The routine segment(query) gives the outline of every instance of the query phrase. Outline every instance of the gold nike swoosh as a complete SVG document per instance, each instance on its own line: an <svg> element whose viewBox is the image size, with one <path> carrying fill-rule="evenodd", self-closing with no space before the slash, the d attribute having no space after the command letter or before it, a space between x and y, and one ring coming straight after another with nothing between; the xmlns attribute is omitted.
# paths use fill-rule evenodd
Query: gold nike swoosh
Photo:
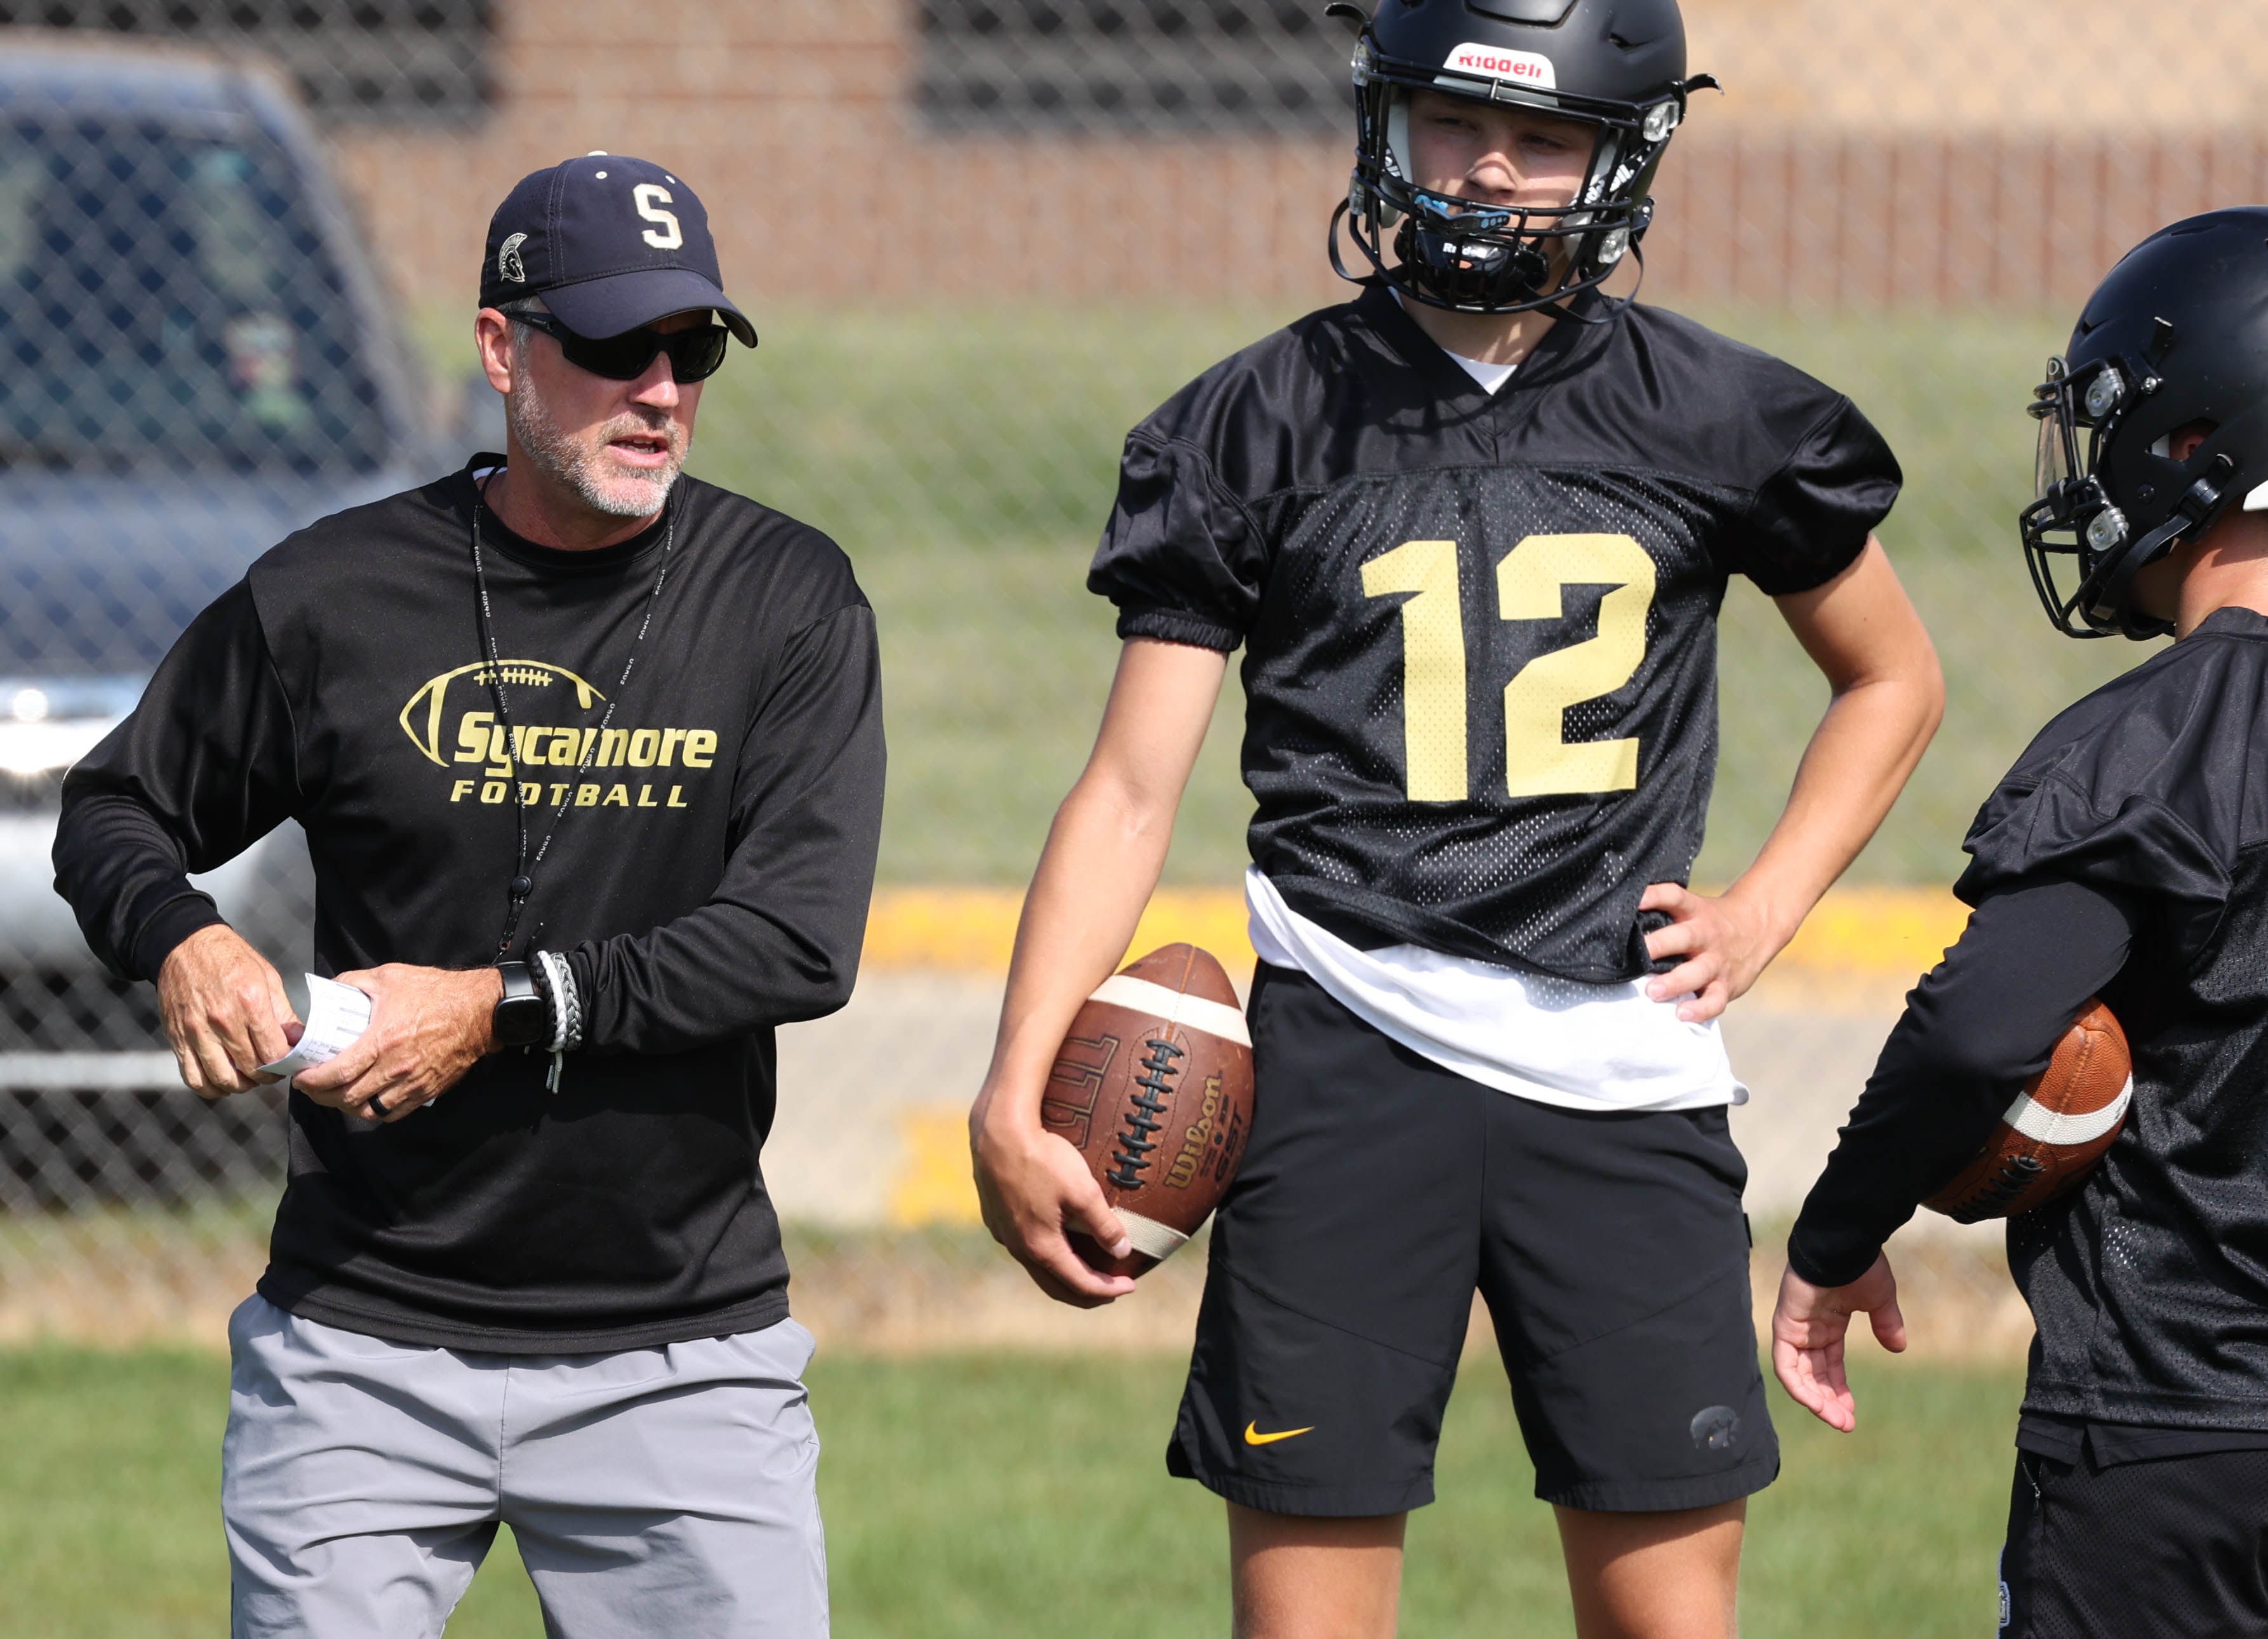
<svg viewBox="0 0 2268 1639"><path fill-rule="evenodd" d="M1256 1429L1256 1422L1248 1423L1244 1434L1245 1443L1248 1445L1257 1447L1292 1438L1313 1431L1313 1426L1278 1432L1262 1434Z"/></svg>

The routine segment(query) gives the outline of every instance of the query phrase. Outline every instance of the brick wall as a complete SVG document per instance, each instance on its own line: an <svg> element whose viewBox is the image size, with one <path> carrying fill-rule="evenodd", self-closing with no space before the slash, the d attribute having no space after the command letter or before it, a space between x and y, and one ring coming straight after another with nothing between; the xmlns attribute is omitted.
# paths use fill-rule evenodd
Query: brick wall
<svg viewBox="0 0 2268 1639"><path fill-rule="evenodd" d="M1678 297L1835 307L2077 305L2124 251L2159 225L2210 208L2268 202L2268 140L2257 133L2218 131L2192 137L2145 134L2135 138L2077 134L2053 140L1979 132L1938 138L1910 135L1878 139L1841 134L1807 141L1765 135L1683 141L1663 169L1660 231L1650 239L1650 279Z"/></svg>
<svg viewBox="0 0 2268 1639"><path fill-rule="evenodd" d="M753 297L853 301L1329 299L1338 287L1322 257L1323 226L1348 170L1351 142L933 139L919 130L905 92L914 70L909 0L653 0L632 13L590 0L512 0L503 7L499 111L473 134L370 129L339 136L342 166L397 286L415 303L468 302L489 210L525 171L596 148L653 157L696 184L711 210L730 285ZM1695 63L1722 69L1733 94L1705 100L1664 170L1649 294L1841 305L2070 302L2149 227L2206 205L2268 199L2268 137L2249 114L2249 34L2204 28L2229 0L2195 0L2180 34L2142 41L2139 72L2111 94L2081 72L2116 13L2092 0L2074 0L2049 18L1931 0L1887 9L1809 0L1691 0ZM2149 57L2219 41L2186 78ZM2179 134L2185 108L2204 134Z"/></svg>

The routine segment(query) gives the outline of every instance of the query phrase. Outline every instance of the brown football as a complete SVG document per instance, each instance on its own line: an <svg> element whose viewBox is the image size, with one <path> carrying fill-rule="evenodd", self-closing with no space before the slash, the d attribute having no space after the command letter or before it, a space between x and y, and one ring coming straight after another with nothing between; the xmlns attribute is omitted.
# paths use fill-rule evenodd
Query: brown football
<svg viewBox="0 0 2268 1639"><path fill-rule="evenodd" d="M1189 944L1176 944L1149 953L1104 982L1081 1007L1058 1053L1043 1095L1042 1122L1080 1151L1135 1246L1130 1257L1114 1260L1086 1237L1071 1237L1080 1257L1107 1273L1139 1275L1179 1249L1207 1218L1235 1175L1252 1126L1254 1085L1249 1030L1227 975L1214 956Z"/></svg>
<svg viewBox="0 0 2268 1639"><path fill-rule="evenodd" d="M1977 1159L1925 1205L1963 1222L2014 1216L2037 1207L2075 1185L2097 1163L2122 1131L2132 1095L2130 1047L2116 1018L2098 1000L2092 1000L2058 1045L2047 1067L2020 1094Z"/></svg>

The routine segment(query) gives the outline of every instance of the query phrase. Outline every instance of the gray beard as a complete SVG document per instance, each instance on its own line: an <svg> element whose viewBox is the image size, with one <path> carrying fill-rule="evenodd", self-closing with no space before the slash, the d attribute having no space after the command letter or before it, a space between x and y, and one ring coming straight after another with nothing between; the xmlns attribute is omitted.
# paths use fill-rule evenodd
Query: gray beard
<svg viewBox="0 0 2268 1639"><path fill-rule="evenodd" d="M649 517L660 511L682 467L678 461L655 476L616 474L603 479L596 468L602 456L584 450L556 424L534 392L518 391L506 395L505 410L510 430L532 462L546 477L571 489L587 506L604 514L629 518Z"/></svg>

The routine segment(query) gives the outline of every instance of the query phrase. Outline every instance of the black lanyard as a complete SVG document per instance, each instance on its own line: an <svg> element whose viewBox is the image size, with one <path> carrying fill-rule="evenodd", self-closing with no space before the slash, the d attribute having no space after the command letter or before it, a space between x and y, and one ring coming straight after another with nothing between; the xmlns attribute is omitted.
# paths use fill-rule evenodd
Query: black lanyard
<svg viewBox="0 0 2268 1639"><path fill-rule="evenodd" d="M471 527L471 553L477 594L477 610L490 690L499 727L503 731L516 821L517 840L515 874L508 885L508 904L496 959L507 959L517 939L523 912L534 891L535 873L541 867L570 805L563 794L531 862L528 853L529 826L519 761L520 747L512 728L504 695L501 666L482 551L481 517L487 484L494 478L493 471L475 485ZM586 772L605 736L620 698L629 683L669 570L677 513L665 503L666 520L660 565L613 698L609 698L597 733L586 742L576 772Z"/></svg>

